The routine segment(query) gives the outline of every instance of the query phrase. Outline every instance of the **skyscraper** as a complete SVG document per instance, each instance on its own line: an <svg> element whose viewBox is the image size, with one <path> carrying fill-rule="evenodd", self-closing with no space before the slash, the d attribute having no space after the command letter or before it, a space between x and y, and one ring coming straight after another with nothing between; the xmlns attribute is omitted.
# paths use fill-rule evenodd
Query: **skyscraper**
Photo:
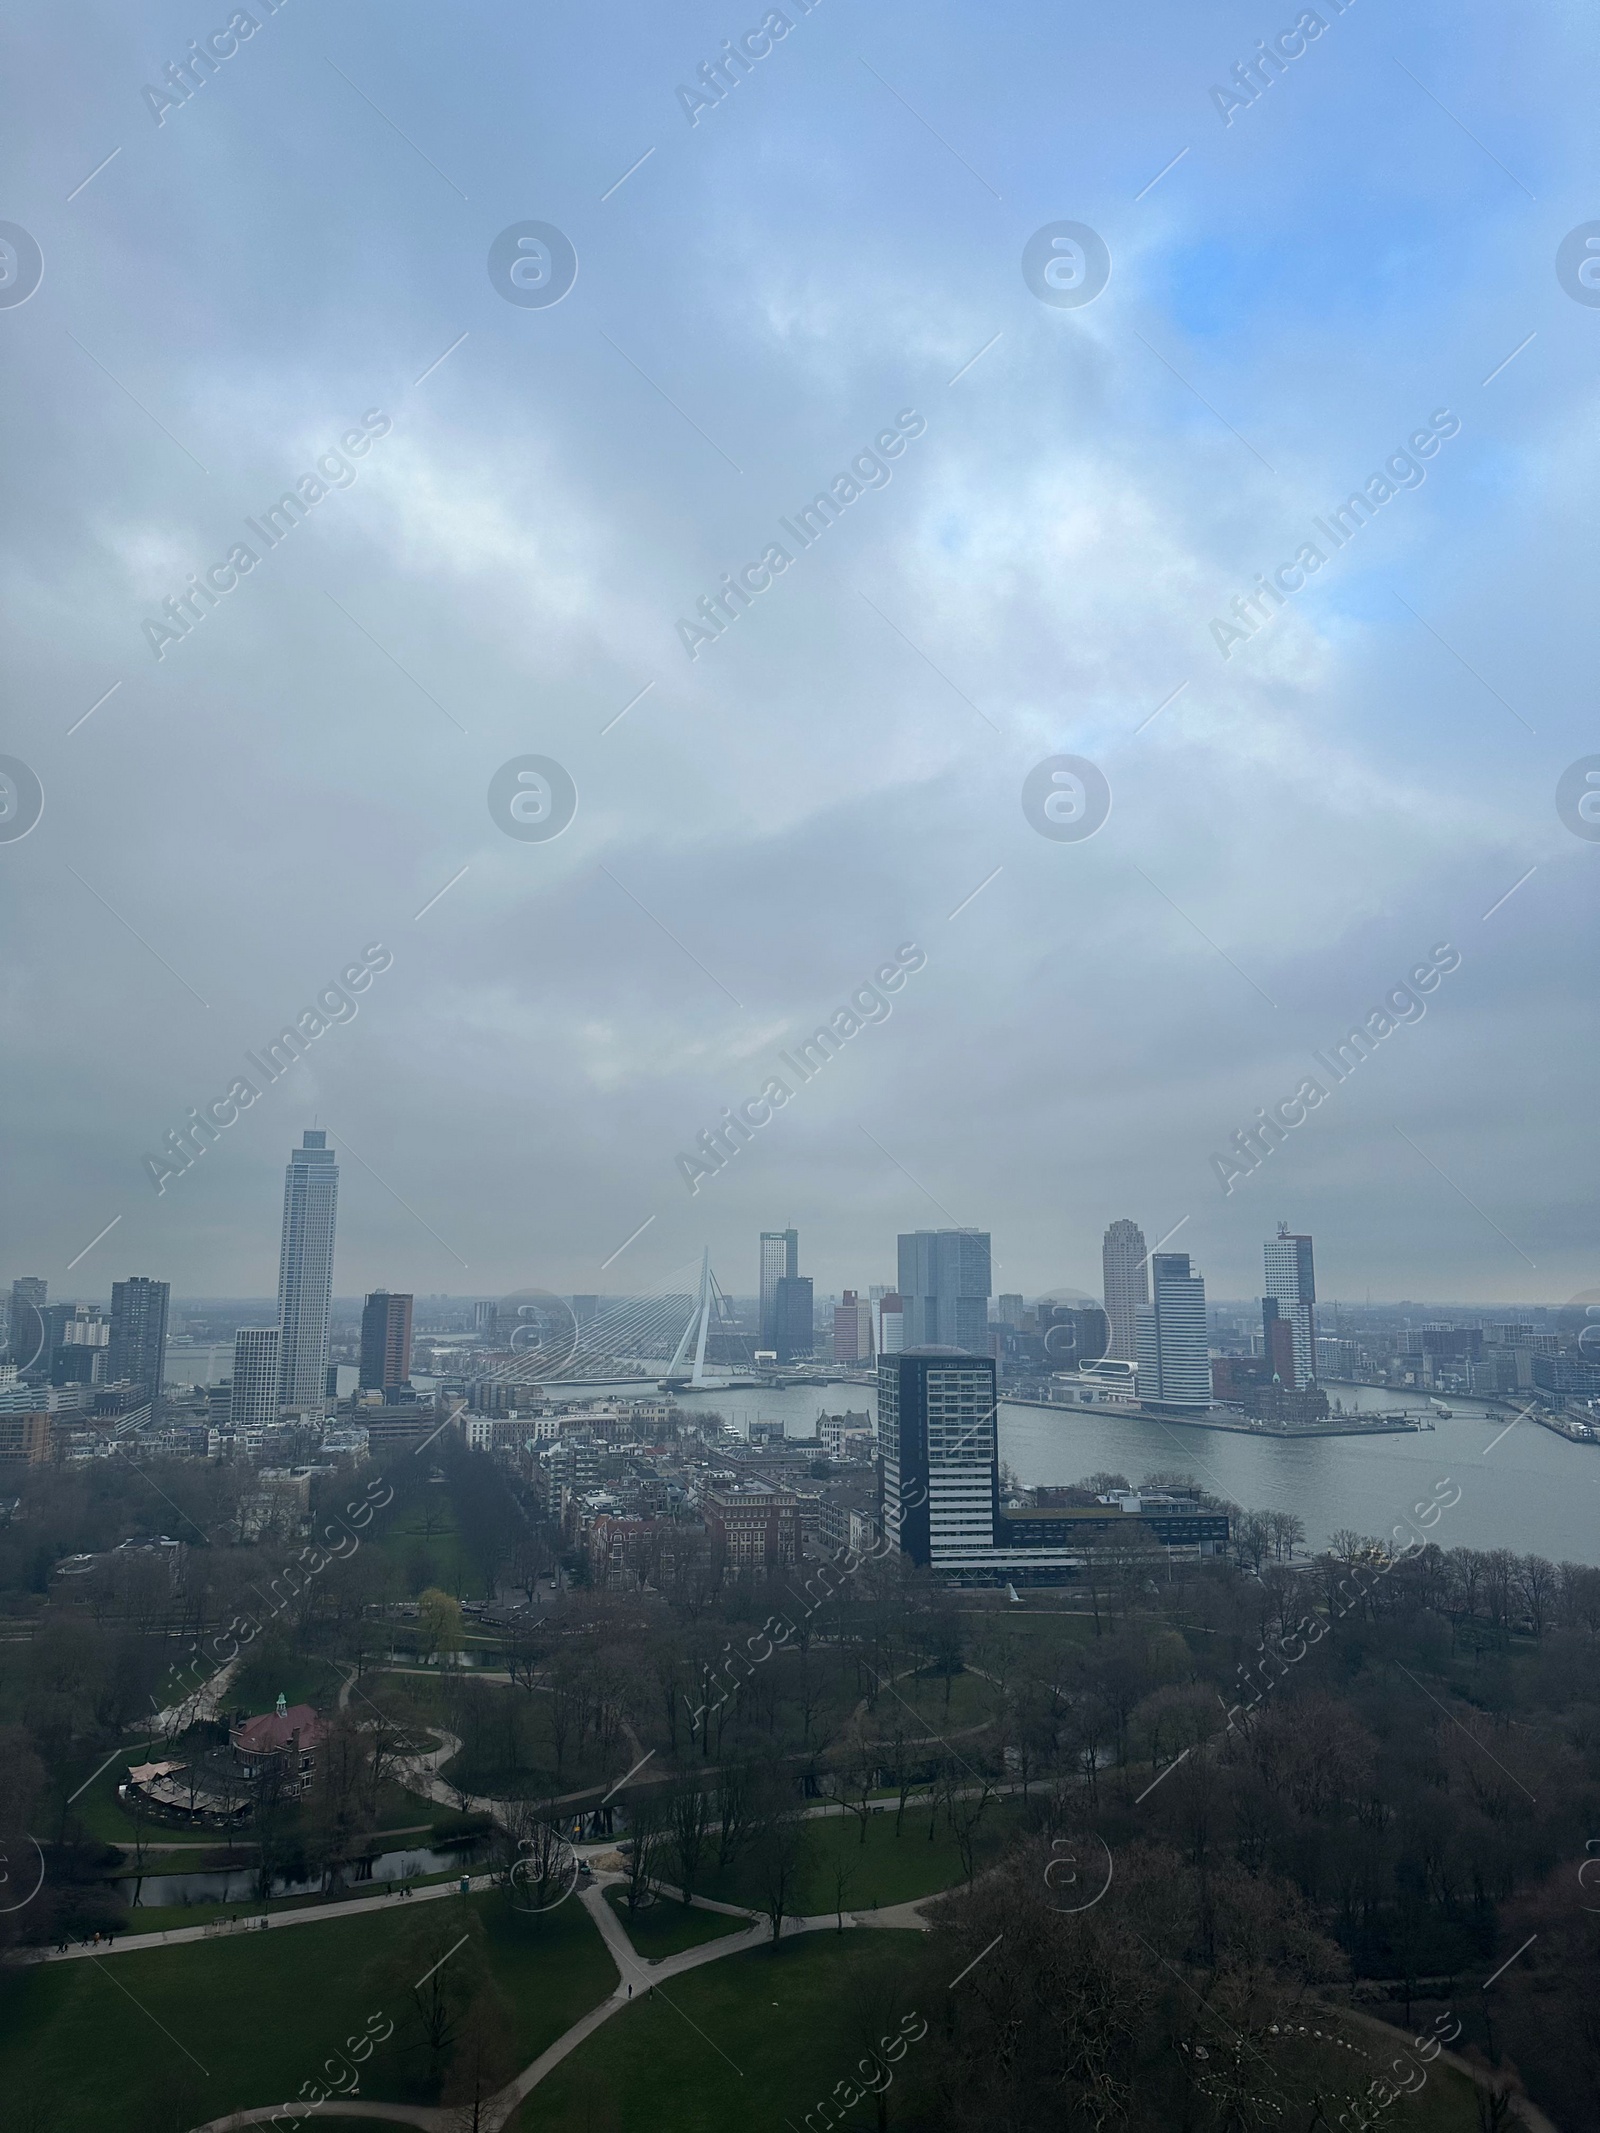
<svg viewBox="0 0 1600 2133"><path fill-rule="evenodd" d="M878 1355L901 1353L905 1347L903 1298L896 1290L879 1291L872 1306L875 1320L875 1345Z"/></svg>
<svg viewBox="0 0 1600 2133"><path fill-rule="evenodd" d="M46 1352L42 1317L47 1301L47 1281L39 1277L23 1277L13 1281L10 1294L7 1323L8 1349L4 1360L24 1372L32 1366L42 1365L47 1372L50 1358Z"/></svg>
<svg viewBox="0 0 1600 2133"><path fill-rule="evenodd" d="M810 1358L814 1349L814 1308L813 1285L811 1277L785 1276L778 1282L775 1303L774 1344L779 1362Z"/></svg>
<svg viewBox="0 0 1600 2133"><path fill-rule="evenodd" d="M1103 1296L1110 1329L1110 1344L1106 1352L1110 1357L1130 1361L1137 1360L1137 1308L1149 1302L1145 1239L1137 1223L1125 1218L1112 1221L1103 1237Z"/></svg>
<svg viewBox="0 0 1600 2133"><path fill-rule="evenodd" d="M996 1366L989 1356L912 1351L880 1357L878 1368L878 1437L882 1466L882 1528L892 1546L919 1566L938 1568L993 1548L999 1501Z"/></svg>
<svg viewBox="0 0 1600 2133"><path fill-rule="evenodd" d="M1272 1322L1288 1322L1292 1343L1292 1379L1280 1370L1278 1374L1289 1389L1300 1391L1312 1386L1316 1373L1315 1288L1312 1238L1308 1235L1291 1235L1285 1222L1279 1222L1277 1237L1264 1243L1265 1293L1263 1300L1264 1332L1268 1356L1273 1354Z"/></svg>
<svg viewBox="0 0 1600 2133"><path fill-rule="evenodd" d="M292 1151L286 1172L279 1282L279 1399L282 1404L322 1411L325 1398L338 1176L337 1164L324 1131L306 1130L301 1148Z"/></svg>
<svg viewBox="0 0 1600 2133"><path fill-rule="evenodd" d="M960 1229L901 1234L898 1239L898 1289L905 1303L904 1347L948 1346L984 1356L989 1352L988 1301L991 1290L991 1240L988 1232Z"/></svg>
<svg viewBox="0 0 1600 2133"><path fill-rule="evenodd" d="M241 1328L236 1331L229 1417L233 1429L262 1427L277 1420L280 1364L280 1331L278 1327Z"/></svg>
<svg viewBox="0 0 1600 2133"><path fill-rule="evenodd" d="M870 1359L872 1352L872 1306L861 1299L857 1291L845 1290L841 1302L835 1306L833 1322L833 1356L838 1362Z"/></svg>
<svg viewBox="0 0 1600 2133"><path fill-rule="evenodd" d="M376 1389L388 1394L409 1385L411 1363L413 1296L379 1290L366 1296L361 1325L359 1384L362 1389Z"/></svg>
<svg viewBox="0 0 1600 2133"><path fill-rule="evenodd" d="M1210 1409L1212 1398L1204 1283L1200 1275L1192 1271L1187 1253L1156 1253L1151 1258L1153 1301L1137 1307L1138 1393L1142 1403L1203 1412Z"/></svg>
<svg viewBox="0 0 1600 2133"><path fill-rule="evenodd" d="M109 1348L106 1369L108 1383L128 1382L141 1388L152 1402L160 1397L163 1381L169 1294L169 1284L141 1276L113 1284Z"/></svg>
<svg viewBox="0 0 1600 2133"><path fill-rule="evenodd" d="M778 1282L798 1277L798 1234L794 1228L777 1232L762 1232L760 1238L759 1298L759 1326L760 1344L765 1350L776 1347Z"/></svg>

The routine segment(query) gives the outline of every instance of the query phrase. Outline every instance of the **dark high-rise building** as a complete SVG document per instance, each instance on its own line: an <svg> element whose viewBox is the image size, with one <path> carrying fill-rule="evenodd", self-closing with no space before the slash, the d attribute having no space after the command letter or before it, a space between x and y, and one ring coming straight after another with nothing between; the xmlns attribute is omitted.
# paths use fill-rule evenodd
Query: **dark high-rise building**
<svg viewBox="0 0 1600 2133"><path fill-rule="evenodd" d="M103 1381L103 1368L106 1358L107 1349L81 1344L61 1344L53 1351L49 1382L55 1388L81 1384L95 1384Z"/></svg>
<svg viewBox="0 0 1600 2133"><path fill-rule="evenodd" d="M1276 1298L1268 1297L1262 1300L1263 1322L1263 1351L1269 1380L1275 1378L1282 1386L1292 1391L1302 1389L1297 1381L1294 1326L1291 1319L1280 1315L1280 1307Z"/></svg>
<svg viewBox="0 0 1600 2133"><path fill-rule="evenodd" d="M760 1345L766 1349L775 1349L777 1340L778 1285L782 1280L798 1278L798 1234L793 1228L778 1232L762 1232L760 1238L759 1290L759 1327Z"/></svg>
<svg viewBox="0 0 1600 2133"><path fill-rule="evenodd" d="M10 1293L6 1330L8 1346L5 1360L22 1372L47 1373L50 1359L43 1320L47 1302L47 1280L39 1277L23 1277L13 1281Z"/></svg>
<svg viewBox="0 0 1600 2133"><path fill-rule="evenodd" d="M45 1352L50 1358L49 1382L53 1387L106 1382L111 1327L97 1305L79 1303L47 1306L43 1314L46 1330Z"/></svg>
<svg viewBox="0 0 1600 2133"><path fill-rule="evenodd" d="M913 1349L879 1358L877 1410L882 1477L882 1528L891 1545L921 1567L978 1566L994 1545L999 1502L996 1367L991 1357Z"/></svg>
<svg viewBox="0 0 1600 2133"><path fill-rule="evenodd" d="M151 1402L159 1398L162 1390L170 1284L141 1276L113 1284L110 1341L105 1375L110 1383L128 1382L141 1388Z"/></svg>
<svg viewBox="0 0 1600 2133"><path fill-rule="evenodd" d="M337 1164L324 1131L306 1130L301 1148L292 1151L286 1171L279 1282L279 1401L284 1405L321 1410L325 1399L338 1176Z"/></svg>
<svg viewBox="0 0 1600 2133"><path fill-rule="evenodd" d="M921 1231L900 1235L898 1242L898 1290L904 1300L904 1338L906 1350L930 1345L960 1348L976 1355L989 1353L988 1302L991 1291L990 1234L973 1230Z"/></svg>
<svg viewBox="0 0 1600 2133"><path fill-rule="evenodd" d="M359 1373L359 1388L392 1392L408 1385L411 1365L413 1296L380 1290L367 1295L362 1316Z"/></svg>
<svg viewBox="0 0 1600 2133"><path fill-rule="evenodd" d="M778 1360L784 1362L812 1357L814 1344L814 1311L813 1284L810 1277L786 1276L778 1280L774 1309L774 1344Z"/></svg>
<svg viewBox="0 0 1600 2133"><path fill-rule="evenodd" d="M1056 1368L1071 1369L1099 1361L1107 1355L1110 1333L1108 1313L1092 1303L1080 1305L1041 1302L1037 1308L1045 1358Z"/></svg>
<svg viewBox="0 0 1600 2133"><path fill-rule="evenodd" d="M1128 1361L1137 1361L1137 1308L1149 1302L1146 1248L1142 1232L1135 1222L1125 1218L1111 1222L1103 1237L1103 1295L1110 1331L1110 1344L1106 1352L1110 1357Z"/></svg>

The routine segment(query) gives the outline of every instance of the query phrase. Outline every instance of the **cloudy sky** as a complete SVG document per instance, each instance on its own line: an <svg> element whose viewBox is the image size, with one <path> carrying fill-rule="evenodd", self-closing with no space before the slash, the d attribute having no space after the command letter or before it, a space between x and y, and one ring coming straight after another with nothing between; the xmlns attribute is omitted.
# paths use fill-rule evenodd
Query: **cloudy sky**
<svg viewBox="0 0 1600 2133"><path fill-rule="evenodd" d="M1251 1294L1277 1217L1315 1234L1325 1295L1560 1302L1600 1280L1592 1139L1597 847L1557 816L1561 773L1597 749L1593 575L1599 313L1557 277L1561 240L1600 213L1592 9L1346 0L1255 95L1213 93L1296 17L1285 3L1005 9L815 0L715 103L696 76L762 20L760 0L586 9L250 0L247 41L224 2L13 5L0 232L8 678L0 753L40 781L43 818L1 845L5 1268L87 1296L138 1270L192 1295L272 1291L285 1153L315 1118L342 1152L338 1292L678 1287L705 1243L726 1288L753 1288L757 1230L794 1223L819 1290L893 1279L896 1231L957 1221L993 1231L998 1289L1097 1288L1101 1230L1121 1214L1191 1250L1214 1295ZM1460 964L1231 1192L1212 1158L1446 943ZM1097 765L1113 804L1092 838L1043 836L1023 811L1028 774L1058 755ZM1030 238L1062 221L1097 233L1112 271L1090 303L1041 301L1023 271ZM926 960L806 1086L777 1062L903 950ZM245 1061L377 945L393 959L273 1085ZM495 773L527 755L559 763L578 799L559 836L510 836ZM916 433L808 550L780 527L896 423ZM560 302L511 302L505 261L526 222L562 233L578 268ZM691 1192L680 1157L778 1073L794 1098ZM158 1192L164 1138L245 1074L260 1097ZM679 626L776 542L793 560L713 638ZM246 527L354 433L362 444L274 547ZM1310 543L1326 557L1250 636L1212 626ZM1430 428L1432 435L1341 550L1312 527ZM163 80L192 44L232 49L184 100ZM224 590L177 629L164 607L207 570ZM517 272L536 295L566 280L559 238Z"/></svg>

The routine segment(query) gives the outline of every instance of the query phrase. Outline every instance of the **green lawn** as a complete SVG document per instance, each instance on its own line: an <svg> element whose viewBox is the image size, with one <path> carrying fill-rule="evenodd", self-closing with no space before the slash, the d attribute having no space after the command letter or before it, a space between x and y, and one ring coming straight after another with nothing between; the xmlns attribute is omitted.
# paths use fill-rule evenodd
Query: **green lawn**
<svg viewBox="0 0 1600 2133"><path fill-rule="evenodd" d="M649 1993L606 2022L534 2090L507 2133L615 2133L649 2126L653 2133L749 2133L749 2129L796 2123L849 2071L866 2047L855 2040L854 2013L873 2009L876 1982L921 1940L918 1936L851 1930L841 1936L818 1933L771 1950L739 1954L674 1979L663 1994ZM867 2133L873 2120L862 2111L859 2133Z"/></svg>
<svg viewBox="0 0 1600 2133"><path fill-rule="evenodd" d="M290 1706L306 1702L325 1715L336 1708L345 1669L330 1660L295 1652L263 1653L257 1662L247 1647L239 1670L223 1695L222 1707L230 1717L239 1708L253 1715L271 1710L281 1692Z"/></svg>
<svg viewBox="0 0 1600 2133"><path fill-rule="evenodd" d="M805 1825L813 1856L811 1867L792 1910L816 1915L838 1907L834 1867L842 1863L846 1876L842 1907L847 1911L897 1904L944 1891L965 1878L960 1855L942 1812L934 1817L935 1832L930 1841L928 1810L907 1809L900 1836L896 1838L894 1813L874 1813L868 1820L864 1843L860 1824L855 1816L809 1817ZM761 1908L760 1879L753 1857L741 1855L725 1871L717 1871L713 1860L697 1877L695 1892L719 1900ZM981 1819L975 1869L981 1874L1021 1825L1021 1809L1009 1799L989 1805Z"/></svg>
<svg viewBox="0 0 1600 2133"><path fill-rule="evenodd" d="M471 1911L484 1924L486 1960L511 2010L516 2063L525 2065L616 1985L616 1970L592 1922L575 1900L533 1920L515 1915L499 1895L484 1895L258 1935L247 1933L141 1953L0 1972L0 2095L45 2090L59 2103L58 2133L95 2133L126 2123L127 2098L150 2093L180 2065L193 2082L193 2120L292 2096L376 2009L397 2021L395 2038L374 2050L362 2082L362 2096L411 2102L419 2092L403 2043L407 1978L396 1980L397 1940L423 1926L443 1926Z"/></svg>
<svg viewBox="0 0 1600 2133"><path fill-rule="evenodd" d="M613 1886L605 1891L605 1898L619 1918L639 1955L648 1960L657 1960L746 1929L748 1921L684 1905L676 1898L657 1894L653 1902L636 1913L628 1912L625 1888Z"/></svg>
<svg viewBox="0 0 1600 2133"><path fill-rule="evenodd" d="M126 1780L128 1768L149 1759L185 1759L186 1745L181 1742L171 1747L131 1737L110 1764L78 1798L73 1809L91 1834L104 1842L131 1845L141 1832L117 1800L117 1787ZM149 1817L142 1826L146 1843L179 1844L213 1850L227 1844L227 1833L216 1829L197 1830Z"/></svg>
<svg viewBox="0 0 1600 2133"><path fill-rule="evenodd" d="M663 1993L648 1993L607 2021L533 2091L507 2133L627 2133L644 2126L656 2133L747 2133L751 2127L797 2126L857 2064L872 2037L891 2027L907 2003L891 2000L895 1972L911 1970L920 1951L920 1936L849 1930L843 1936L819 1933L770 1949L735 1955L675 1979ZM1389 2133L1475 2133L1479 2123L1470 2082L1436 2062L1422 2091L1383 2114ZM901 2124L918 2076L913 2044L890 2102L890 2125ZM859 2133L869 2133L874 2121L870 2102L846 2120Z"/></svg>
<svg viewBox="0 0 1600 2133"><path fill-rule="evenodd" d="M899 1728L912 1742L926 1738L932 1747L937 1736L983 1724L993 1717L999 1697L994 1685L980 1675L969 1671L951 1677L928 1675L905 1676L880 1690L868 1724L881 1736L891 1735Z"/></svg>
<svg viewBox="0 0 1600 2133"><path fill-rule="evenodd" d="M425 1589L433 1586L462 1599L484 1598L482 1579L462 1547L448 1491L446 1486L428 1485L402 1516L390 1522L375 1543L396 1567L405 1590L413 1597Z"/></svg>

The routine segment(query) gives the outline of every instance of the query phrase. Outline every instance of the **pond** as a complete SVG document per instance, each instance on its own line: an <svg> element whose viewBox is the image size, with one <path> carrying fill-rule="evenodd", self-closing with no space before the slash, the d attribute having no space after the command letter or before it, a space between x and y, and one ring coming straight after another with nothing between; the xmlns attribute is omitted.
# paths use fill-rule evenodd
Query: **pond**
<svg viewBox="0 0 1600 2133"><path fill-rule="evenodd" d="M165 1907L237 1902L247 1904L261 1900L255 1868L245 1867L223 1871L147 1874L141 1877L124 1877L119 1884L133 1907ZM381 1853L371 1858L349 1863L334 1888L346 1890L366 1884L393 1884L447 1871L465 1871L484 1848L476 1843L440 1851L425 1845ZM323 1894L323 1876L312 1872L301 1877L283 1876L273 1880L272 1897Z"/></svg>

